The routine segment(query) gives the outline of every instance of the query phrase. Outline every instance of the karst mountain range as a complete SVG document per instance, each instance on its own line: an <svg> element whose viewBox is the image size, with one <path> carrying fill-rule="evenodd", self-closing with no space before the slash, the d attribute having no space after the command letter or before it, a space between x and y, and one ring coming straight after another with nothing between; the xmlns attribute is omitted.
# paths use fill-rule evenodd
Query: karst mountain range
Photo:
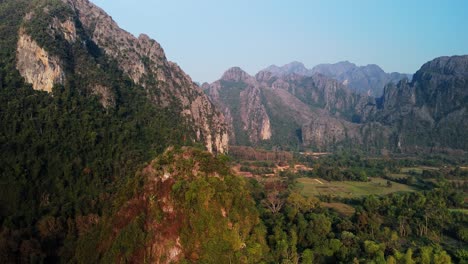
<svg viewBox="0 0 468 264"><path fill-rule="evenodd" d="M109 85L111 77L99 63L99 59L111 60L128 80L145 94L148 101L156 106L165 108L177 106L179 115L186 123L187 133L183 138L202 143L210 152L226 152L229 145L245 145L297 150L329 151L344 148L355 148L378 153L382 151L400 152L468 150L467 96L468 92L468 56L438 57L426 63L414 74L386 73L377 65L358 66L349 62L318 65L311 69L305 68L303 64L296 62L281 67L271 66L252 76L237 67L227 70L221 78L213 83L199 86L175 63L168 61L162 48L157 42L146 35L134 36L119 27L115 21L101 9L87 0L63 0L70 10L54 14L45 6L40 12L27 12L22 19L15 50L16 70L33 89L53 93L53 86L66 84L79 79L81 92L97 97L105 109L118 107L118 98L123 95L116 88ZM36 21L44 13L50 17L43 33L32 32L27 25ZM89 58L87 67L99 69L107 78L95 78L94 73L81 69L79 63L84 57Z"/></svg>

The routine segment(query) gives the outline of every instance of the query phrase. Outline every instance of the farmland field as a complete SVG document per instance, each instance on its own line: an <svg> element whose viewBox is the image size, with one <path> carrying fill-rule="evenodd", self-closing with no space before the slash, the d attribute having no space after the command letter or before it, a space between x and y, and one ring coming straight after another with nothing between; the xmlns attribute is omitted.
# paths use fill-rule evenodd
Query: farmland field
<svg viewBox="0 0 468 264"><path fill-rule="evenodd" d="M416 174L420 174L424 171L422 170L435 170L439 169L437 167L419 166L417 167L405 167L400 169L401 173L406 173L415 172Z"/></svg>
<svg viewBox="0 0 468 264"><path fill-rule="evenodd" d="M389 177L393 179L405 179L411 176L405 173L391 173L387 175L389 176Z"/></svg>
<svg viewBox="0 0 468 264"><path fill-rule="evenodd" d="M468 209L448 209L452 212L459 212L465 214L467 214L468 216Z"/></svg>
<svg viewBox="0 0 468 264"><path fill-rule="evenodd" d="M342 203L333 202L335 203L320 202L322 203L320 205L323 207L332 209L336 211L340 214L344 216L351 216L355 213L355 209L352 206Z"/></svg>
<svg viewBox="0 0 468 264"><path fill-rule="evenodd" d="M392 182L391 187L387 187L387 180L380 178L370 178L371 181L367 182L347 181L339 181L329 182L321 179L305 178L299 178L298 181L302 186L302 193L307 196L314 195L327 195L347 198L351 198L374 194L375 195L382 195L397 192L411 192L416 190L408 185Z"/></svg>

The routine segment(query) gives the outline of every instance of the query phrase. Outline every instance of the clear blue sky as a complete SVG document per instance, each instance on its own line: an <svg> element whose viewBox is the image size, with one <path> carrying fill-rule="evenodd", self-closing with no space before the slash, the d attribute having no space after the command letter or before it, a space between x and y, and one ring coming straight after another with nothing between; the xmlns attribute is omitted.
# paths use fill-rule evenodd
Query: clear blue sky
<svg viewBox="0 0 468 264"><path fill-rule="evenodd" d="M462 0L340 0L205 0L91 0L101 7L113 17L121 27L135 35L145 33L159 42L163 47L169 59L177 63L196 81L206 81L211 82L219 78L226 69L233 66L239 66L252 74L272 64L281 65L294 61L300 61L310 68L319 63L332 63L344 60L348 60L359 65L378 64L387 72L395 71L413 73L425 62L439 56L468 54L468 1Z"/></svg>

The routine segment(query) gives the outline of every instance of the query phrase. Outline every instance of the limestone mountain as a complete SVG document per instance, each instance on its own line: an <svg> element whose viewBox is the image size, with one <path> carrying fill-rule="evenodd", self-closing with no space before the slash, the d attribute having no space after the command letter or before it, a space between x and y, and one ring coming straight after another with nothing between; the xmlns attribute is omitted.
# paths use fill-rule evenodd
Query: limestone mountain
<svg viewBox="0 0 468 264"><path fill-rule="evenodd" d="M394 72L392 73L385 73L378 65L372 64L364 66L357 66L354 64L347 61L332 64L321 64L314 67L311 71L313 73L320 73L337 80L341 82L352 90L358 92L367 94L378 97L382 95L384 86L390 82L395 83L405 78L411 79L411 75Z"/></svg>
<svg viewBox="0 0 468 264"><path fill-rule="evenodd" d="M380 67L374 64L363 66L358 66L353 63L347 61L344 61L333 64L320 64L310 69L306 68L303 63L297 62L293 62L280 67L274 65L270 66L263 70L271 73L276 76L283 77L291 74L295 74L303 76L311 76L318 73L338 81L349 88L353 91L377 97L381 96L385 85L390 82L396 83L405 78L411 79L411 75L398 73L397 72L389 73L384 72Z"/></svg>
<svg viewBox="0 0 468 264"><path fill-rule="evenodd" d="M179 105L181 114L193 131L194 140L204 143L209 151L224 152L227 146L227 135L225 131L222 115L218 113L208 99L198 87L176 64L167 60L164 51L156 41L143 34L137 38L119 27L104 11L87 0L66 0L35 5L23 18L23 24L18 31L17 58L17 69L27 82L32 84L34 89L51 92L54 85L63 85L78 77L86 81L81 87L84 92L98 95L104 107L112 107L117 96L116 92L105 79L89 78L92 73L89 69L83 69L84 65L78 65L84 56L91 58L86 66L99 69L101 65L94 61L98 57L103 57L116 63L117 67L136 85L143 89L149 100L158 106L165 107Z"/></svg>
<svg viewBox="0 0 468 264"><path fill-rule="evenodd" d="M367 150L372 149L387 149L393 151L410 152L433 152L460 150L464 151L468 150L468 142L466 136L468 132L467 93L468 56L439 57L423 65L420 70L415 73L411 83L405 78L396 84L392 82L386 85L382 96L374 100L370 99L364 108L357 107L354 112L356 124L315 119L303 128L302 132L305 144L320 145L320 139L325 134L339 142L363 147Z"/></svg>
<svg viewBox="0 0 468 264"><path fill-rule="evenodd" d="M291 74L296 74L306 76L308 76L312 74L312 72L304 66L304 64L300 62L295 61L288 64L281 66L272 65L264 69L263 71L271 72L273 75L278 76L285 76Z"/></svg>
<svg viewBox="0 0 468 264"><path fill-rule="evenodd" d="M231 144L275 146L329 150L340 148L359 148L373 152L384 150L408 152L421 151L439 151L451 149L468 149L466 140L464 136L467 132L466 97L466 56L460 57L442 57L426 64L415 74L412 83L406 77L396 84L391 81L387 84L383 95L377 98L353 91L341 82L317 73L308 76L285 71L261 71L254 78L238 68L230 69L222 79L210 85L204 84L205 91L219 108L229 117L227 121L231 137ZM341 63L338 68L343 74L356 66L349 63ZM305 68L296 63L300 73ZM324 66L323 70L326 74L328 68Z"/></svg>
<svg viewBox="0 0 468 264"><path fill-rule="evenodd" d="M0 263L53 263L70 262L76 255L78 238L87 233L103 220L103 213L117 200L115 191L135 177L135 172L170 146L198 145L212 152L225 152L227 148L227 131L222 113L218 112L206 96L176 64L168 61L163 50L157 42L144 35L137 38L120 28L104 11L85 0L8 0L0 2L0 128L0 184L5 191L0 192ZM138 235L133 224L126 234ZM95 247L88 252L97 252ZM92 263L89 258L84 263Z"/></svg>
<svg viewBox="0 0 468 264"><path fill-rule="evenodd" d="M229 129L230 143L244 145L251 143L257 143L262 140L267 140L271 138L270 121L265 108L262 103L261 92L256 80L238 67L234 67L225 72L221 79L210 85L206 91L216 106L223 111L227 125Z"/></svg>
<svg viewBox="0 0 468 264"><path fill-rule="evenodd" d="M368 105L375 105L373 98L354 93L338 82L319 74L308 76L293 74L279 76L268 71L261 71L254 77L249 75L237 67L228 70L221 79L210 85L205 84L204 89L216 106L223 111L228 124L231 144L244 145L253 145L298 146L303 144L303 126L312 120L319 119L338 119L342 122L351 123L367 115L363 114L370 109ZM329 141L318 139L312 141L307 138L305 142L315 142L322 146L327 146Z"/></svg>
<svg viewBox="0 0 468 264"><path fill-rule="evenodd" d="M313 73L321 73L337 80L348 86L353 90L360 93L365 93L374 96L381 96L385 85L390 82L396 83L405 78L411 78L411 75L394 72L392 73L386 73L378 66L374 64L370 64L365 66L357 66L353 63L346 61L333 64L322 64L315 66L312 70Z"/></svg>
<svg viewBox="0 0 468 264"><path fill-rule="evenodd" d="M420 70L415 73L412 82L403 80L396 85L392 84L387 85L379 104L379 109L371 119L396 129L397 147L401 149L415 151L428 150L432 151L436 150L455 149L468 150L468 140L466 136L468 132L468 56L439 57L423 65Z"/></svg>

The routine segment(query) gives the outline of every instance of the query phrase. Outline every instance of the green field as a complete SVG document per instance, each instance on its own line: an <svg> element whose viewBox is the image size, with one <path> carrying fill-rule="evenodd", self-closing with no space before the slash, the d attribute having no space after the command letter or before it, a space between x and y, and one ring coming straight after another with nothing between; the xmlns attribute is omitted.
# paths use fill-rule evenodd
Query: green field
<svg viewBox="0 0 468 264"><path fill-rule="evenodd" d="M331 203L321 202L320 206L334 210L343 216L352 216L355 212L356 211L352 206L342 203Z"/></svg>
<svg viewBox="0 0 468 264"><path fill-rule="evenodd" d="M467 214L468 216L468 209L449 209L449 211L454 212L459 212L465 214Z"/></svg>
<svg viewBox="0 0 468 264"><path fill-rule="evenodd" d="M388 176L393 179L405 179L412 176L411 173L415 173L419 175L421 175L424 170L438 170L438 168L437 167L419 166L417 167L405 167L401 168L399 173L391 173L386 176Z"/></svg>
<svg viewBox="0 0 468 264"><path fill-rule="evenodd" d="M375 195L382 195L397 192L409 192L416 190L410 186L393 182L391 187L387 187L387 180L380 178L370 178L371 181L367 182L347 181L341 181L329 182L321 179L305 178L299 178L298 181L302 186L302 193L307 196L314 195L327 195L346 198L351 198L374 194Z"/></svg>
<svg viewBox="0 0 468 264"><path fill-rule="evenodd" d="M389 177L393 179L405 179L411 176L405 173L390 173L392 174L388 174Z"/></svg>
<svg viewBox="0 0 468 264"><path fill-rule="evenodd" d="M407 167L401 168L400 172L403 173L410 173L412 171L418 174L422 174L423 170L435 170L439 169L437 167L419 166L417 167Z"/></svg>

